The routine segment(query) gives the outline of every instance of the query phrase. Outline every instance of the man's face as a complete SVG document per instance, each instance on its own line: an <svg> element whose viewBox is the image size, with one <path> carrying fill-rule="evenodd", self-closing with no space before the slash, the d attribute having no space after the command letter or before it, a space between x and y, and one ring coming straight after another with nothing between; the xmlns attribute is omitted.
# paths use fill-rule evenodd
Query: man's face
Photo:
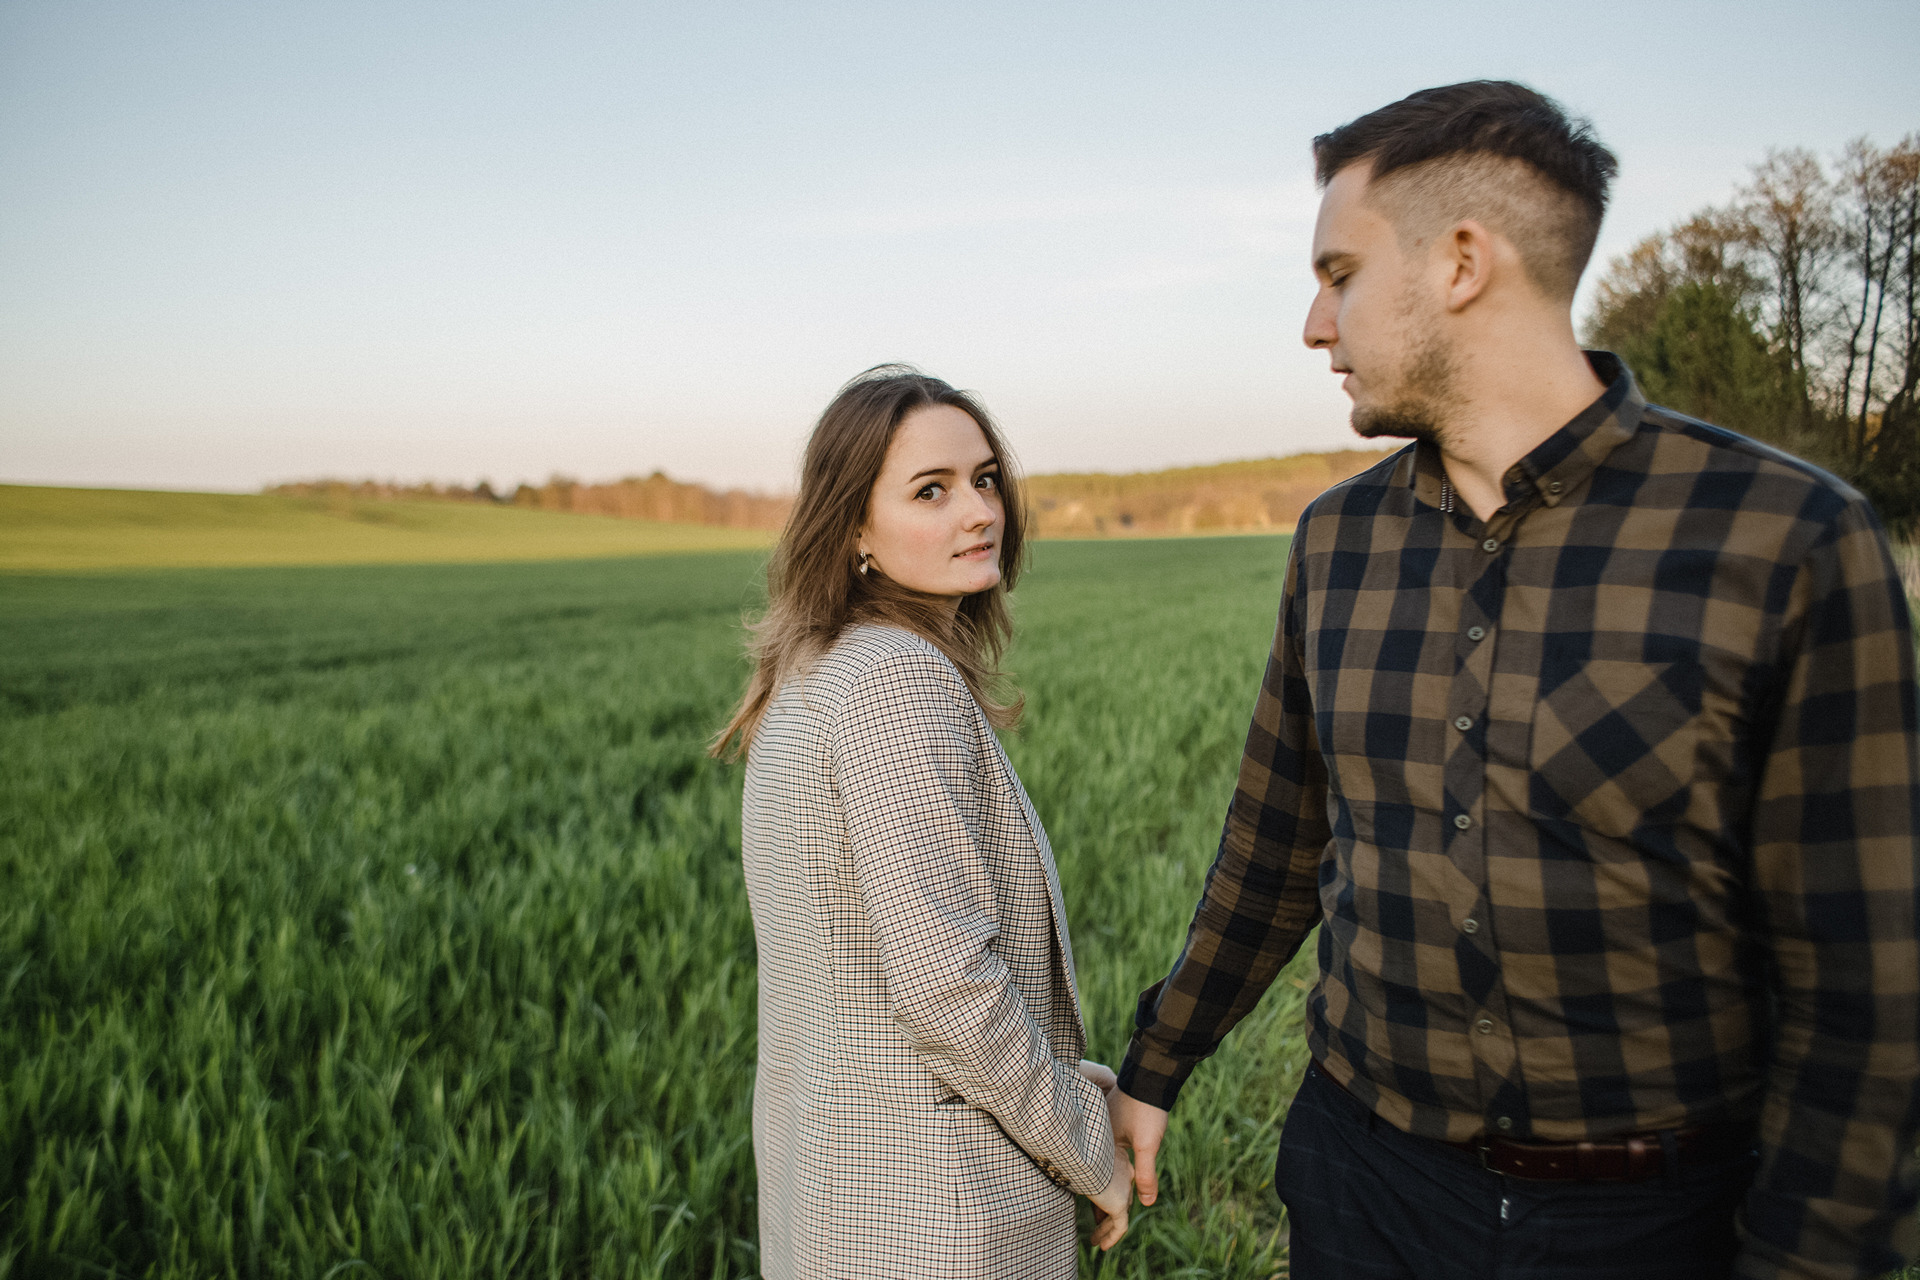
<svg viewBox="0 0 1920 1280"><path fill-rule="evenodd" d="M1309 348L1328 350L1333 372L1344 375L1342 386L1353 403L1351 422L1357 434L1442 440L1452 405L1453 363L1440 324L1441 315L1424 285L1425 256L1417 245L1412 255L1404 253L1396 227L1379 207L1364 197L1372 167L1363 162L1337 172L1324 193L1312 240L1313 270L1320 285L1308 314L1303 337Z"/></svg>

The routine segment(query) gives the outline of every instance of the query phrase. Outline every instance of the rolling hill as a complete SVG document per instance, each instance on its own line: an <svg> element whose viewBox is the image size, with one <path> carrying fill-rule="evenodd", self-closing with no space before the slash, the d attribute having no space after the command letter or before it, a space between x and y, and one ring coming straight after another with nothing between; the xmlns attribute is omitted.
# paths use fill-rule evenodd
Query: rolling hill
<svg viewBox="0 0 1920 1280"><path fill-rule="evenodd" d="M773 536L766 531L687 523L654 522L528 509L416 500L372 500L338 496L243 495L0 485L0 571L58 571L118 568L332 564L491 562L576 559L767 546Z"/></svg>

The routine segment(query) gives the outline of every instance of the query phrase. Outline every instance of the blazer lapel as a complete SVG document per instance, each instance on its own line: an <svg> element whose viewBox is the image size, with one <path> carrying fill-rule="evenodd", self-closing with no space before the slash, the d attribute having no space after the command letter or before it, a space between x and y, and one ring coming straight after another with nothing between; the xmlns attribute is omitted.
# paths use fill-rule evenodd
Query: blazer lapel
<svg viewBox="0 0 1920 1280"><path fill-rule="evenodd" d="M997 738L985 724L982 716L982 727L993 747L993 753L1004 778L1017 798L1031 837L1031 841L1048 887L1062 976L1068 993L1074 1025L1078 1032L1083 1054L1086 1038L1078 997L1076 974L1063 898L1048 838L1025 790Z"/></svg>

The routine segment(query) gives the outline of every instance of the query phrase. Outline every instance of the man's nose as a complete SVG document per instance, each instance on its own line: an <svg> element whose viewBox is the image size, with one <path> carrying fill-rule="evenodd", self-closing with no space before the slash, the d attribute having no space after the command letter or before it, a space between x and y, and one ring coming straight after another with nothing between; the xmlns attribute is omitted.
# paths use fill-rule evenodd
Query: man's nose
<svg viewBox="0 0 1920 1280"><path fill-rule="evenodd" d="M1302 337L1305 345L1314 350L1330 347L1337 339L1337 331L1334 321L1334 310L1324 291L1316 296L1309 308Z"/></svg>

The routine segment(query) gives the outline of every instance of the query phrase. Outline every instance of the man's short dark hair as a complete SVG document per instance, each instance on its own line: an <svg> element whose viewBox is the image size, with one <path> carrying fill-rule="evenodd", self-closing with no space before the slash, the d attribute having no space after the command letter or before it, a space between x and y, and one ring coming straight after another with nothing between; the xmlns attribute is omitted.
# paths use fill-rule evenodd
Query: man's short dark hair
<svg viewBox="0 0 1920 1280"><path fill-rule="evenodd" d="M1570 299L1597 239L1617 161L1585 120L1570 117L1556 102L1525 86L1507 81L1473 81L1418 91L1313 139L1317 179L1323 187L1350 164L1371 163L1369 190L1384 196L1406 235L1466 216L1481 219L1514 242L1529 274L1544 291Z"/></svg>

